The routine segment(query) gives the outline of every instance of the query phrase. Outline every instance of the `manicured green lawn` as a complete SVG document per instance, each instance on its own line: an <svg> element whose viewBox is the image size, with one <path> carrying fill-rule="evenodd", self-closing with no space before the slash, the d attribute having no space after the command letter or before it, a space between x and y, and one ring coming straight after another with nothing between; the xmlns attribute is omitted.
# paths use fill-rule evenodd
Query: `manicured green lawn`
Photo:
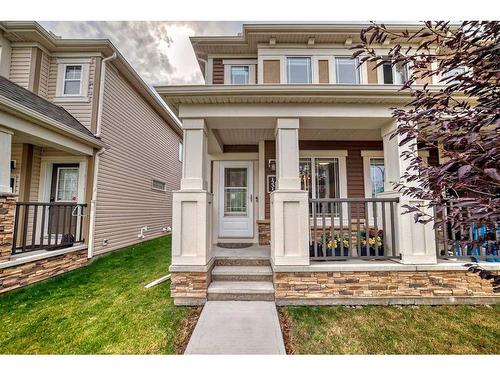
<svg viewBox="0 0 500 375"><path fill-rule="evenodd" d="M174 353L184 320L193 313L191 309L175 307L169 293L170 281L149 289L144 289L145 284L166 274L170 263L170 235L127 248L98 259L86 267L34 285L0 296L0 353L94 353Z"/></svg>
<svg viewBox="0 0 500 375"><path fill-rule="evenodd" d="M490 307L456 306L438 307L428 306L415 308L381 307L374 306L357 309L342 307L288 307L280 310L289 326L288 331L289 336L288 343L296 354L496 354L500 353L500 305Z"/></svg>

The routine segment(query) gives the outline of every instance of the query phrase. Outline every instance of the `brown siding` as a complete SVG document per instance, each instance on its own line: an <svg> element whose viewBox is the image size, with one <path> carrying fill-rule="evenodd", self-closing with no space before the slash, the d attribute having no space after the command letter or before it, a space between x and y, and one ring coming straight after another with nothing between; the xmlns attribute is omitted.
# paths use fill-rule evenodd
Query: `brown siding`
<svg viewBox="0 0 500 375"><path fill-rule="evenodd" d="M377 62L372 62L368 61L367 64L367 75L368 83L371 84L378 84L378 79L377 70L376 66Z"/></svg>
<svg viewBox="0 0 500 375"><path fill-rule="evenodd" d="M361 155L361 150L383 150L383 145L382 141L365 141L361 142L355 141L299 141L299 148L302 150L348 150L348 155L346 159L347 195L350 198L362 198L365 196L364 187L364 180L363 159ZM265 141L265 163L266 167L265 176L267 184L267 176L276 173L269 170L268 159L275 159L275 141ZM265 215L266 219L270 218L270 198L266 189L265 206Z"/></svg>
<svg viewBox="0 0 500 375"><path fill-rule="evenodd" d="M141 227L148 225L145 240L164 234L161 228L171 226L172 191L179 189L181 173L181 163L178 159L179 136L135 90L130 83L110 64L106 69L102 118L102 139L109 148L101 157L98 171L97 204L95 234L95 250L97 254L116 249L140 241L138 237ZM152 178L167 182L167 192L156 191L151 188ZM102 240L107 238L109 245L102 247Z"/></svg>
<svg viewBox="0 0 500 375"><path fill-rule="evenodd" d="M9 79L21 86L29 90L30 77L31 61L32 48L28 47L13 47L11 54L11 64L9 76Z"/></svg>
<svg viewBox="0 0 500 375"><path fill-rule="evenodd" d="M263 83L280 83L280 61L278 60L264 60L263 65Z"/></svg>
<svg viewBox="0 0 500 375"><path fill-rule="evenodd" d="M220 59L213 59L213 70L212 83L215 84L224 84L224 69L223 60L219 58Z"/></svg>
<svg viewBox="0 0 500 375"><path fill-rule="evenodd" d="M319 83L329 83L329 61L327 60L320 60L318 61L319 75Z"/></svg>

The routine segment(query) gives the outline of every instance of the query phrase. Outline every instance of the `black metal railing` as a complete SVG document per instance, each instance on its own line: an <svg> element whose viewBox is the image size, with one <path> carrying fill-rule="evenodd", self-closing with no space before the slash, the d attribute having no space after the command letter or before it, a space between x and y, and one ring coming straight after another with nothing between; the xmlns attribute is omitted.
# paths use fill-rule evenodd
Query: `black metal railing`
<svg viewBox="0 0 500 375"><path fill-rule="evenodd" d="M396 225L395 221L396 209L399 199L395 198L343 198L339 199L309 199L310 213L310 259L315 260L335 260L356 258L367 259L381 259L400 258L396 245Z"/></svg>
<svg viewBox="0 0 500 375"><path fill-rule="evenodd" d="M75 244L84 242L83 231L83 220L86 204L80 204L68 202L52 202L48 203L38 202L17 202L14 221L14 228L12 250L12 255L39 250L54 250L72 246Z"/></svg>
<svg viewBox="0 0 500 375"><path fill-rule="evenodd" d="M472 224L467 226L458 224L458 220L453 220L451 215L455 201L450 201L443 205L439 214L436 218L438 223L435 227L436 248L438 258L443 259L465 259L478 261L482 260L494 262L500 262L500 222L493 226L489 226L478 224ZM467 215L467 208L461 208L463 215Z"/></svg>

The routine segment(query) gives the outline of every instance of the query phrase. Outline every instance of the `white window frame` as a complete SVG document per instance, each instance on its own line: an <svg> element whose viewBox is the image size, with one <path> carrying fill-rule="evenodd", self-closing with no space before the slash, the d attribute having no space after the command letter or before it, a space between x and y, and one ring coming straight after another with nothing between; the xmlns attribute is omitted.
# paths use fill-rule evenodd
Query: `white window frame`
<svg viewBox="0 0 500 375"><path fill-rule="evenodd" d="M363 174L364 182L365 198L372 198L371 192L372 192L371 174L370 171L371 159L384 159L384 168L385 164L384 152L381 150L362 150L361 155L363 158ZM385 168L384 170L384 181L386 181Z"/></svg>
<svg viewBox="0 0 500 375"><path fill-rule="evenodd" d="M248 84L256 84L256 71L257 59L223 59L224 71L224 84L230 85L232 84L231 79L231 68L234 66L248 66L249 74Z"/></svg>
<svg viewBox="0 0 500 375"><path fill-rule="evenodd" d="M359 60L358 58L354 58L354 59L350 56L335 56L334 59L333 63L335 72L335 83L339 84L348 85L358 85L362 83L362 75L361 66L356 67L357 75L357 82L355 83L343 83L339 82L339 69L337 69L337 60L344 59L349 59L354 60L358 63L355 66L359 64Z"/></svg>
<svg viewBox="0 0 500 375"><path fill-rule="evenodd" d="M307 55L301 56L292 55L288 56L285 56L286 79L287 84L311 84L314 82L313 71L314 70L313 65L313 56ZM289 65L288 63L289 59L295 59L293 58L309 59L309 82L303 83L291 83L290 80L290 74Z"/></svg>
<svg viewBox="0 0 500 375"><path fill-rule="evenodd" d="M383 65L385 64L381 64L381 65L377 67L377 76L378 84L387 85L391 85L391 84L384 83L384 76ZM405 66L407 78L410 77L411 72L410 67L407 63ZM395 67L393 64L391 67L393 78L392 76L394 82L395 72ZM393 81L392 85L399 85L403 85L404 82L400 83L394 83Z"/></svg>
<svg viewBox="0 0 500 375"><path fill-rule="evenodd" d="M151 183L151 189L157 191L166 192L167 190L167 183L163 180L155 178L152 178ZM158 188L154 186L155 181L156 182L163 184L163 189Z"/></svg>
<svg viewBox="0 0 500 375"><path fill-rule="evenodd" d="M58 69L56 87L56 96L53 101L67 102L68 101L88 101L89 76L90 64L90 59L57 59ZM81 66L80 90L78 95L64 93L65 79L66 68L69 66Z"/></svg>

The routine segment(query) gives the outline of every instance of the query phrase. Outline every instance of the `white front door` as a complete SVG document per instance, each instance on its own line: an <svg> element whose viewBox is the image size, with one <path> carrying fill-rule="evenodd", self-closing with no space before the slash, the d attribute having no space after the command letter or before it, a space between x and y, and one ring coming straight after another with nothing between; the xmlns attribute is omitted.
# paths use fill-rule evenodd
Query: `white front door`
<svg viewBox="0 0 500 375"><path fill-rule="evenodd" d="M253 237L253 163L250 161L220 161L219 192L219 237L226 237L239 238L246 237Z"/></svg>

